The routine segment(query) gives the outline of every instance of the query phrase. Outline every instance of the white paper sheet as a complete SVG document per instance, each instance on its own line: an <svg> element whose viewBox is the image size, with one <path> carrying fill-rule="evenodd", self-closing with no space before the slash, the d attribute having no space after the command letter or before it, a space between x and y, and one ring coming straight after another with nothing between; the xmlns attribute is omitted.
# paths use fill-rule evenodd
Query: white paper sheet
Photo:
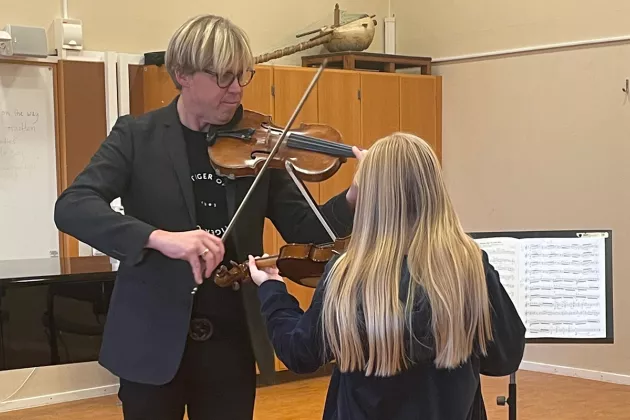
<svg viewBox="0 0 630 420"><path fill-rule="evenodd" d="M605 239L600 237L568 238L529 238L523 239L494 237L478 239L477 243L488 253L490 262L499 273L502 283L513 300L526 327L528 338L604 338L606 334L605 246Z"/></svg>

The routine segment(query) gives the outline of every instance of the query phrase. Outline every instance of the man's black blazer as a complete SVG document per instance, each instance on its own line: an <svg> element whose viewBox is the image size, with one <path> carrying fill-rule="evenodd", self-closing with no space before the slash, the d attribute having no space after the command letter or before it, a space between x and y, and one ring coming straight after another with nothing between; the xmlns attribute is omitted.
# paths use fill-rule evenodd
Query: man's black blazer
<svg viewBox="0 0 630 420"><path fill-rule="evenodd" d="M178 370L186 342L194 295L190 293L196 284L188 261L170 259L157 251L144 248L150 233L156 229L171 231L188 231L196 228L194 197L183 134L176 107L177 98L169 105L136 118L129 116L121 116L87 166L57 200L54 217L58 229L120 261L105 328L99 362L114 374L130 381L157 385L168 383ZM264 219L269 217L286 242L313 243L327 243L330 238L285 171L267 169L230 234L239 260L245 261L248 254L262 255ZM262 379L272 382L274 373L274 354L260 311L255 284L241 287L255 353ZM344 191L320 207L329 223L340 237L351 232L352 213L346 201ZM253 182L254 178L241 178L227 183L226 190L230 220ZM121 198L125 214L121 215L111 209L110 204L117 197ZM243 113L240 107L231 124L235 123Z"/></svg>

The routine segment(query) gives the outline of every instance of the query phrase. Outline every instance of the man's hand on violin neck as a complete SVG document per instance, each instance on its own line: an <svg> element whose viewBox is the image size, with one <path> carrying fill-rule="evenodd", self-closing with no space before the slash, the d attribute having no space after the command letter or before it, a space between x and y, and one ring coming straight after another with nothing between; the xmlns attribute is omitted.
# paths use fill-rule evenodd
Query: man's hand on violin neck
<svg viewBox="0 0 630 420"><path fill-rule="evenodd" d="M158 251L170 258L184 260L190 263L196 283L201 284L204 278L208 278L223 259L225 251L223 243L221 239L201 229L184 232L170 232L159 230L152 232L147 243L147 247Z"/></svg>

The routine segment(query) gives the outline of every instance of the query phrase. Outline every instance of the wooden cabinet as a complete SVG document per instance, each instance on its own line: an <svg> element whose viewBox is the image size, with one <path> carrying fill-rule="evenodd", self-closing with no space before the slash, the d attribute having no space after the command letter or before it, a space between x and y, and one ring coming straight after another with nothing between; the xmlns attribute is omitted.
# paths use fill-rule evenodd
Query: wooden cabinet
<svg viewBox="0 0 630 420"><path fill-rule="evenodd" d="M273 83L273 69L270 67L265 67L261 66L256 71L254 77L244 90L242 102L244 108L259 112L264 114L273 116L274 108L274 103L272 95Z"/></svg>
<svg viewBox="0 0 630 420"><path fill-rule="evenodd" d="M442 156L442 111L442 83L440 77L407 75L400 75L400 131L413 133L422 138L432 146L440 160Z"/></svg>
<svg viewBox="0 0 630 420"><path fill-rule="evenodd" d="M421 137L433 146L437 154L441 159L441 113L442 81L438 76L327 69L322 75L297 117L293 127L299 126L300 122L329 124L341 132L345 144L368 148L377 140L396 131L411 132ZM290 118L316 72L315 68L261 65L256 68L255 78L244 90L243 104L248 109L271 115L275 124L284 127ZM145 111L164 105L175 96L176 90L164 80L169 77L163 68L151 67L143 72L143 89L131 88L132 102L136 103L142 99L133 97L134 92L145 92L136 96L143 96ZM350 186L356 166L355 159L349 159L333 177L321 183L306 183L311 194L318 203L324 203ZM276 254L285 242L272 224L267 219L264 234L264 251L271 255ZM287 287L300 303L301 308L306 310L310 304L313 290L287 281ZM287 368L277 359L276 368L281 371Z"/></svg>
<svg viewBox="0 0 630 420"><path fill-rule="evenodd" d="M164 67L148 66L143 66L143 84L146 88L142 89L144 112L160 108L169 104L179 93L172 81L170 76ZM130 98L132 102L138 98ZM135 93L132 90L131 94Z"/></svg>
<svg viewBox="0 0 630 420"><path fill-rule="evenodd" d="M322 74L317 86L318 98L318 122L334 127L341 133L345 144L361 146L362 142L361 134L362 130L361 123L361 78L358 73L341 70L328 70ZM348 188L353 177L356 166L356 159L349 159L332 178L320 183L320 201L324 202Z"/></svg>
<svg viewBox="0 0 630 420"><path fill-rule="evenodd" d="M368 148L377 140L392 133L400 130L400 76L390 73L368 73L361 75L361 122L362 140L361 144L364 148Z"/></svg>

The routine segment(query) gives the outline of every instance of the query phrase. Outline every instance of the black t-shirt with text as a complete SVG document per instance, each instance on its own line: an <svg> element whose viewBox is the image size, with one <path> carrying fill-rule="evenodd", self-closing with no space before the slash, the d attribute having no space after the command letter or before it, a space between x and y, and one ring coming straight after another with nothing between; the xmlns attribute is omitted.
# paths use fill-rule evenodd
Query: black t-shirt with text
<svg viewBox="0 0 630 420"><path fill-rule="evenodd" d="M225 232L229 221L224 178L217 176L208 156L208 144L206 140L206 133L192 130L182 124L190 170L190 177L192 181L197 219L197 225L211 234L221 238ZM240 293L236 293L230 288L219 288L211 279L207 279L199 287L195 296L194 313L198 315L205 315L217 322L221 320L231 323L230 318L235 322L236 309L242 307ZM227 240L224 259L222 263L230 267L229 261L234 258L233 253L229 246L230 241Z"/></svg>
<svg viewBox="0 0 630 420"><path fill-rule="evenodd" d="M228 225L227 205L224 179L216 175L215 171L209 160L207 150L206 133L195 131L183 126L187 150L188 159L191 172L190 176L193 184L197 219L197 223L201 228L218 237L222 237Z"/></svg>

